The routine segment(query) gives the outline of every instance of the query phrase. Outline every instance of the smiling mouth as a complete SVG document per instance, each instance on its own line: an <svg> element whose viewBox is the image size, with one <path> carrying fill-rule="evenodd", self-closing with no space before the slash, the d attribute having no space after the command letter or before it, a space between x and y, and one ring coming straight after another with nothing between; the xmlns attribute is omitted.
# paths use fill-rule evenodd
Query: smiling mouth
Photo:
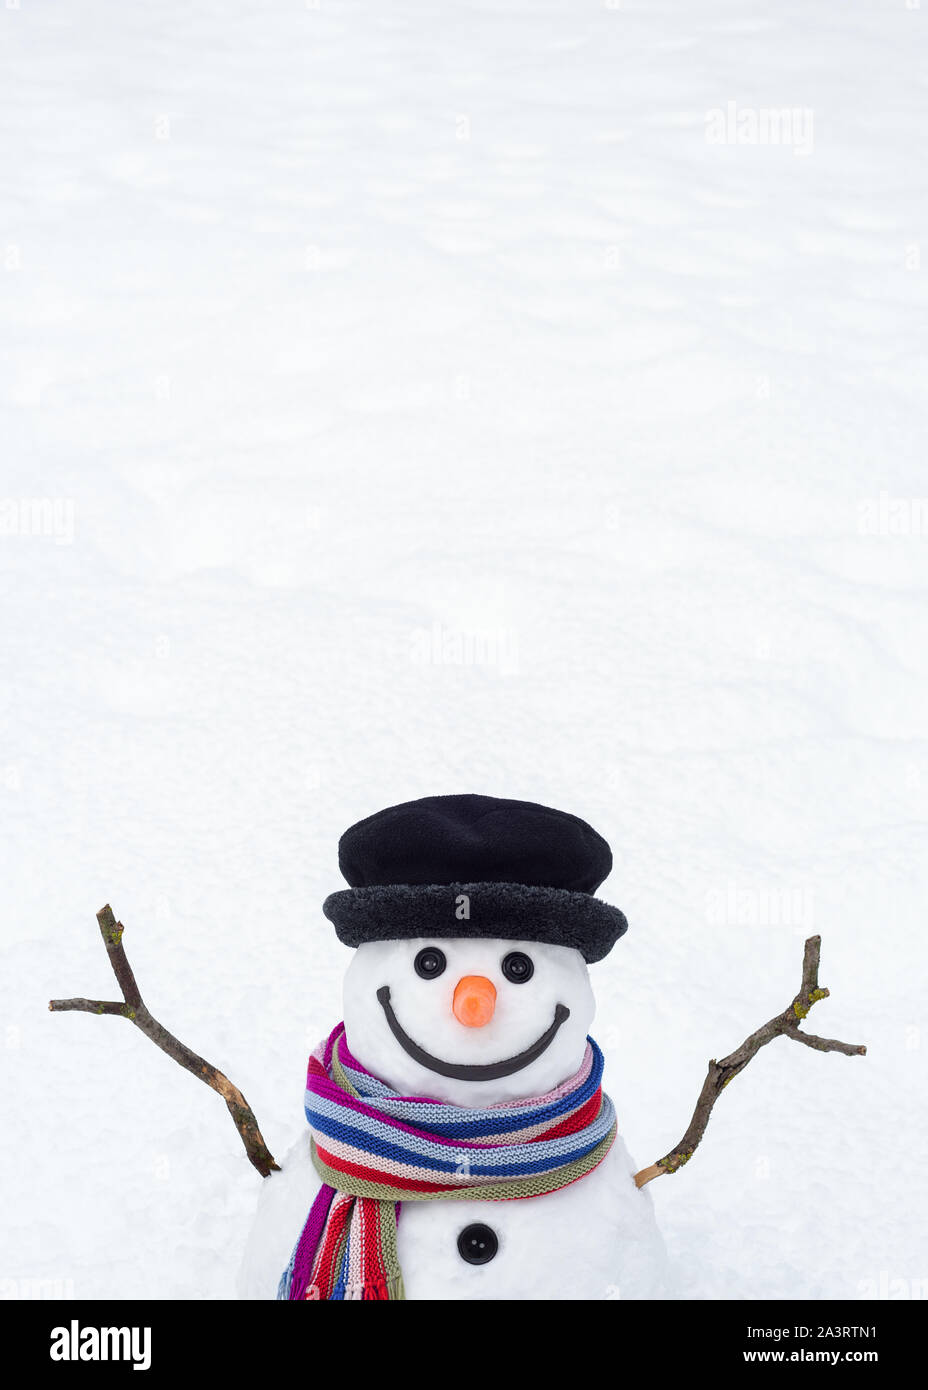
<svg viewBox="0 0 928 1390"><path fill-rule="evenodd" d="M474 1081L492 1080L507 1076L522 1069L542 1054L553 1040L562 1023L570 1016L570 1009L560 1003L556 1004L553 1022L545 1032L525 1050L510 1058L490 1064L456 1064L437 1058L421 1047L405 1032L398 1020L390 1002L390 986L384 985L375 992L392 1033L406 1053L424 1067L446 1077Z"/></svg>

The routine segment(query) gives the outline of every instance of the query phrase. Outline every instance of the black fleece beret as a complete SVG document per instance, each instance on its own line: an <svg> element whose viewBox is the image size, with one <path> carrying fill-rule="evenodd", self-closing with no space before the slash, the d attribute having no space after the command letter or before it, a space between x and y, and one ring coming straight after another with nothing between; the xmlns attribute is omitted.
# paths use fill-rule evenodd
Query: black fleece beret
<svg viewBox="0 0 928 1390"><path fill-rule="evenodd" d="M589 963L601 959L628 927L620 910L592 896L613 865L609 844L584 821L573 815L529 802L469 794L427 797L384 809L349 828L339 841L339 866L351 889L330 894L322 907L341 941L352 947L367 941L419 937L485 937L543 941L579 949Z"/></svg>

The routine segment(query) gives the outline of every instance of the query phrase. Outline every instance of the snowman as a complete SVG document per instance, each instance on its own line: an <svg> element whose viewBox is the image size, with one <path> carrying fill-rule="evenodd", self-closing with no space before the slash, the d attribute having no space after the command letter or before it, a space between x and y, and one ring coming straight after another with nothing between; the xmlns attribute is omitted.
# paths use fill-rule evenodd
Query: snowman
<svg viewBox="0 0 928 1390"><path fill-rule="evenodd" d="M344 981L343 1018L310 1057L305 1096L307 1131L264 1185L238 1283L242 1297L299 1300L384 1299L640 1299L667 1294L665 1254L648 1191L639 1188L603 1080L603 1057L590 1033L595 1007L587 966L603 958L628 927L623 913L593 895L613 865L609 845L587 823L569 814L532 803L475 795L432 796L388 808L350 827L339 843L339 865L350 887L327 897L323 909L343 943L355 951Z"/></svg>

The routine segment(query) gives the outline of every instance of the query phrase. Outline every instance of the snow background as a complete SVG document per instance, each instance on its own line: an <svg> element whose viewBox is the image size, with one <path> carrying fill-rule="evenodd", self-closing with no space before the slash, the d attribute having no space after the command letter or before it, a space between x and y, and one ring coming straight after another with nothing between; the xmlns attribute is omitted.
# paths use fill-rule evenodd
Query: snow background
<svg viewBox="0 0 928 1390"><path fill-rule="evenodd" d="M627 1145L643 1167L681 1137L710 1056L722 1056L793 997L807 932L823 933L822 1001L810 1029L870 1046L865 1060L772 1043L720 1102L693 1164L649 1191L687 1298L859 1297L882 1278L904 1295L926 1276L925 788L928 777L925 473L925 186L921 150L927 13L892 2L504 3L216 3L9 0L0 13L3 498L0 776L3 900L0 1293L179 1298L230 1297L259 1189L222 1103L119 1019L47 1014L50 996L115 994L93 913L111 901L147 1003L159 1019L240 1085L278 1155L301 1133L304 1055L337 1018L346 953L321 914L345 826L389 803L435 792L476 791L548 802L588 818L612 843L617 864L602 893L627 911L630 932L593 974L609 1084ZM732 101L745 110L806 106L814 112L813 148L708 142L706 112ZM16 533L19 498L56 504L58 534Z"/></svg>

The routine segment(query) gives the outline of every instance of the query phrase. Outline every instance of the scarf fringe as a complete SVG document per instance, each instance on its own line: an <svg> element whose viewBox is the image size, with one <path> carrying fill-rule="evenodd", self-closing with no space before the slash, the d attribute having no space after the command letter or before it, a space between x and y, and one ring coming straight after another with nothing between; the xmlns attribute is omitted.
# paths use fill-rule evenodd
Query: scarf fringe
<svg viewBox="0 0 928 1390"><path fill-rule="evenodd" d="M373 1279L360 1283L351 1283L345 1286L344 1301L405 1301L405 1291L401 1273L389 1279Z"/></svg>

